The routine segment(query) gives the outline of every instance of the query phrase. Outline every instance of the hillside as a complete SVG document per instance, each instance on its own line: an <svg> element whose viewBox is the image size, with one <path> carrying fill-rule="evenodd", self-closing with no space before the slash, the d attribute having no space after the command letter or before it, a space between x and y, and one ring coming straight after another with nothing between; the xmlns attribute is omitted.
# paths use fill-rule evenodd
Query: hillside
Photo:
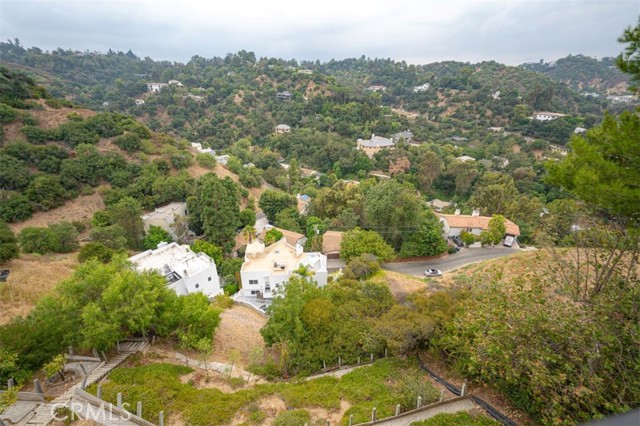
<svg viewBox="0 0 640 426"><path fill-rule="evenodd" d="M601 94L626 94L630 80L629 76L621 72L615 65L615 58L610 57L599 59L581 55L570 55L552 62L527 63L520 66L521 68L543 74L568 86L579 92L595 92Z"/></svg>

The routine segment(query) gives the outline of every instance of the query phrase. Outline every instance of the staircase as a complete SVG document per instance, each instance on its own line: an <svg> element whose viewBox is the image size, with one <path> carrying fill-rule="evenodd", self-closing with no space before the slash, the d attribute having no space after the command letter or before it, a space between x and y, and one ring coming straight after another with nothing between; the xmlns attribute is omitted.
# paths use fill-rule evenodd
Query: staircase
<svg viewBox="0 0 640 426"><path fill-rule="evenodd" d="M137 352L143 352L149 345L146 340L138 339L133 339L124 341L118 344L118 355L112 359L107 363L103 363L88 376L86 382L87 387L102 380L114 369L124 362L128 357ZM81 387L82 383L75 385L50 402L42 405L35 409L35 414L24 426L45 426L54 419L55 409L63 407L69 407L73 397L75 387Z"/></svg>

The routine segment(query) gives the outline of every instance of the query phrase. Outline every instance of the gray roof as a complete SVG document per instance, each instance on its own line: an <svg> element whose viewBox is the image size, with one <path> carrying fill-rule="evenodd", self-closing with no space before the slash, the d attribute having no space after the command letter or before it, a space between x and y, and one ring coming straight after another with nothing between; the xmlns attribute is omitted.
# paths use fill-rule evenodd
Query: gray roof
<svg viewBox="0 0 640 426"><path fill-rule="evenodd" d="M362 146L371 147L384 147L395 146L394 142L390 139L374 135L371 139L368 140L358 139L358 144Z"/></svg>
<svg viewBox="0 0 640 426"><path fill-rule="evenodd" d="M397 133L392 135L391 138L394 142L399 140L401 138L407 141L411 140L414 136L412 132L408 130L405 130L405 131Z"/></svg>

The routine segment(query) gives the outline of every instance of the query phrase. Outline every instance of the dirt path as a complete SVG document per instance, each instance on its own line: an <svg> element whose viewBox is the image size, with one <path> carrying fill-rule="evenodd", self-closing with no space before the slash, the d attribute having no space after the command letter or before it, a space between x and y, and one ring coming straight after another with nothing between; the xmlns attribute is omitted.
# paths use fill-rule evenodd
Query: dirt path
<svg viewBox="0 0 640 426"><path fill-rule="evenodd" d="M214 351L208 360L216 362L230 363L229 355L230 351L235 350L240 352L241 358L238 362L239 365L246 368L250 364L249 355L252 349L257 348L264 349L264 341L259 331L266 323L267 319L254 310L248 307L240 305L236 305L224 311L221 316L222 321L217 330L214 340Z"/></svg>

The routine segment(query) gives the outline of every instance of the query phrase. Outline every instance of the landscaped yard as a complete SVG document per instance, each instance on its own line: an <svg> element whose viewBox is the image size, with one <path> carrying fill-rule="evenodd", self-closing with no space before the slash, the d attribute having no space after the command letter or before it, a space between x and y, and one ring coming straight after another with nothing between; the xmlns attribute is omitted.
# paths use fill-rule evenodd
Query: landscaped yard
<svg viewBox="0 0 640 426"><path fill-rule="evenodd" d="M140 400L143 404L143 417L153 422L157 421L159 411L164 411L167 418L178 418L191 426L238 424L256 425L271 424L271 420L288 408L306 410L311 420L309 424L342 415L342 425L348 425L349 415L353 414L355 423L369 421L373 407L377 407L378 419L393 415L396 404L401 404L404 411L414 407L418 395L421 395L425 404L438 400L440 394L425 375L417 369L413 362L390 359L382 359L370 366L358 369L340 378L328 377L306 381L261 384L231 393L225 393L213 387L202 386L191 380L185 382L181 377L192 372L192 368L164 363L116 369L103 386L103 398L115 404L117 392L122 392L124 401L133 406ZM95 393L95 386L89 390Z"/></svg>

